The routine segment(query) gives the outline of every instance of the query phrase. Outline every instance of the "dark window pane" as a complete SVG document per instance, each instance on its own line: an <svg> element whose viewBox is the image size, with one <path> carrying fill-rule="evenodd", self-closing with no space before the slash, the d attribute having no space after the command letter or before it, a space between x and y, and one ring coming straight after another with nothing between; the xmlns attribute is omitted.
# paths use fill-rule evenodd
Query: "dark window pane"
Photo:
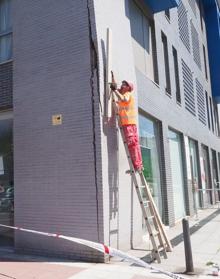
<svg viewBox="0 0 220 279"><path fill-rule="evenodd" d="M206 110L207 112L208 126L210 130L210 116L209 105L208 94L209 93L205 92L206 98Z"/></svg>
<svg viewBox="0 0 220 279"><path fill-rule="evenodd" d="M165 10L165 14L168 19L170 20L170 10Z"/></svg>
<svg viewBox="0 0 220 279"><path fill-rule="evenodd" d="M0 62L2 62L8 60L12 58L12 34L11 34L4 36L0 37Z"/></svg>
<svg viewBox="0 0 220 279"><path fill-rule="evenodd" d="M173 55L174 67L175 75L176 91L176 101L179 103L181 103L180 85L179 76L178 59L177 52L175 48L173 46L172 51L173 49Z"/></svg>
<svg viewBox="0 0 220 279"><path fill-rule="evenodd" d="M12 29L11 9L11 0L1 0L0 3L0 31L1 33L6 32L10 32Z"/></svg>
<svg viewBox="0 0 220 279"><path fill-rule="evenodd" d="M171 94L171 90L170 77L169 62L168 51L168 47L167 38L163 32L162 31L162 35L161 33L163 47L164 59L165 69L166 85L166 89L167 93Z"/></svg>

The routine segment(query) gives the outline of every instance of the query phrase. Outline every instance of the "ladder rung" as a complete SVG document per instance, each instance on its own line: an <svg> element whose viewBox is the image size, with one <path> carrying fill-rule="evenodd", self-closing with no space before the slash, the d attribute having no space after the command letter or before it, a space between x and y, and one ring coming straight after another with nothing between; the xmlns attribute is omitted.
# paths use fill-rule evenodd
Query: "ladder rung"
<svg viewBox="0 0 220 279"><path fill-rule="evenodd" d="M158 246L158 250L159 252L166 251L166 248L162 246Z"/></svg>
<svg viewBox="0 0 220 279"><path fill-rule="evenodd" d="M141 201L140 203L144 205L145 206L149 206L147 205L151 202L148 200L146 201Z"/></svg>
<svg viewBox="0 0 220 279"><path fill-rule="evenodd" d="M145 217L145 220L147 220L155 218L156 217L152 215L152 216Z"/></svg>
<svg viewBox="0 0 220 279"><path fill-rule="evenodd" d="M142 189L147 187L143 185L137 187L140 188Z"/></svg>
<svg viewBox="0 0 220 279"><path fill-rule="evenodd" d="M154 237L159 235L161 233L158 231L154 231L149 235Z"/></svg>
<svg viewBox="0 0 220 279"><path fill-rule="evenodd" d="M132 170L128 170L124 173L129 174L133 174L135 172Z"/></svg>

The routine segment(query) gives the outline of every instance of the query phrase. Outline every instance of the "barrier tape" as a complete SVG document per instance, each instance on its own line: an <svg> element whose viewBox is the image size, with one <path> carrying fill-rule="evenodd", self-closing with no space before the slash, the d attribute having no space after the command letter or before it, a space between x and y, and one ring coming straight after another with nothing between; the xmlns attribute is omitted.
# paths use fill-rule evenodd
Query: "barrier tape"
<svg viewBox="0 0 220 279"><path fill-rule="evenodd" d="M171 272L159 269L154 267L149 264L138 258L116 249L102 244L90 241L78 238L66 236L61 234L43 232L34 230L27 229L20 227L16 227L0 224L0 227L3 227L21 231L31 233L47 236L49 237L60 238L68 240L82 245L87 246L101 252L110 256L122 258L122 259L138 265L142 267L146 268L150 270L155 271L168 276L175 279L185 279L185 278Z"/></svg>

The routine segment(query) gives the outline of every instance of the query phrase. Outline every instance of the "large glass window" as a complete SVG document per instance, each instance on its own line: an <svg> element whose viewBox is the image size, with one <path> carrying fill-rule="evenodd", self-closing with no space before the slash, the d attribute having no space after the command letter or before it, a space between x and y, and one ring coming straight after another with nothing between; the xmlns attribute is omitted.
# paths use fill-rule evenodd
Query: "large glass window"
<svg viewBox="0 0 220 279"><path fill-rule="evenodd" d="M0 63L11 59L12 57L12 27L11 8L12 0L0 0Z"/></svg>
<svg viewBox="0 0 220 279"><path fill-rule="evenodd" d="M157 70L156 53L156 44L154 28L153 22L149 20L141 9L135 4L133 0L130 3L130 18L131 30L133 50L135 63L136 68L147 76L151 79L158 83L158 78L156 75Z"/></svg>
<svg viewBox="0 0 220 279"><path fill-rule="evenodd" d="M185 206L185 198L184 183L183 168L182 147L181 138L180 134L175 132L171 130L169 130L168 134L169 140L170 156L171 166L172 182L174 198L174 205L175 219L177 220L185 216L186 215Z"/></svg>
<svg viewBox="0 0 220 279"><path fill-rule="evenodd" d="M143 161L144 169L144 175L149 185L151 192L160 214L162 217L162 203L161 186L160 163L159 156L160 156L158 140L159 140L158 135L158 126L156 122L140 114L139 117L139 124L140 142Z"/></svg>
<svg viewBox="0 0 220 279"><path fill-rule="evenodd" d="M0 223L7 225L13 225L14 221L14 190L13 167L13 153L12 130L12 119L6 119L4 120L0 120ZM8 245L13 243L13 231L6 228L0 228L0 245Z"/></svg>
<svg viewBox="0 0 220 279"><path fill-rule="evenodd" d="M207 146L202 145L202 155L201 168L204 172L203 177L202 175L203 189L207 189L206 190L203 194L203 206L207 206L208 204L212 204L212 194L210 190L211 188L211 172L209 158L209 151Z"/></svg>
<svg viewBox="0 0 220 279"><path fill-rule="evenodd" d="M215 150L211 150L212 155L211 159L212 157L212 167L213 179L214 189L216 189L218 188L219 180L218 170L217 161L217 155ZM214 193L215 202L218 201L219 201L218 192L217 190Z"/></svg>
<svg viewBox="0 0 220 279"><path fill-rule="evenodd" d="M190 161L191 173L192 184L193 200L195 212L200 207L199 192L199 184L200 180L199 180L198 161L199 161L198 154L197 144L194 140L190 139L189 140Z"/></svg>

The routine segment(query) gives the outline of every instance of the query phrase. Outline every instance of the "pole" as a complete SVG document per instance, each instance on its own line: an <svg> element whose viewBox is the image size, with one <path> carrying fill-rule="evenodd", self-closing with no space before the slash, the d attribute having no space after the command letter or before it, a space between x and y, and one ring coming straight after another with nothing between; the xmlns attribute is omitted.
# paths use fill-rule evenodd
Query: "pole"
<svg viewBox="0 0 220 279"><path fill-rule="evenodd" d="M183 233L184 243L185 255L186 269L185 273L189 273L193 274L194 272L193 260L192 255L191 243L190 236L189 224L188 220L184 218L183 220L182 218Z"/></svg>

